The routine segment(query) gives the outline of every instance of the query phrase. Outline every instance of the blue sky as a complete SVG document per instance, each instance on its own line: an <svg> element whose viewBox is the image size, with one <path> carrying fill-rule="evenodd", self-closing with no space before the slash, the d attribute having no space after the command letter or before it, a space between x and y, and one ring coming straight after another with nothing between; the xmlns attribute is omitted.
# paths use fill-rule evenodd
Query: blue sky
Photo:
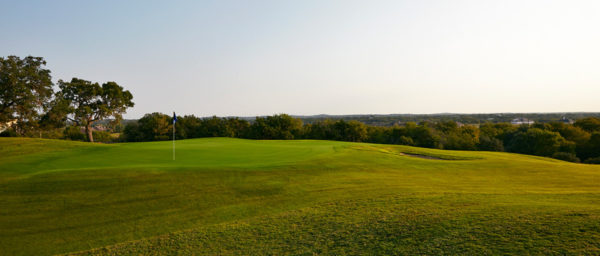
<svg viewBox="0 0 600 256"><path fill-rule="evenodd" d="M600 14L600 1L60 1L2 1L0 5L0 55L41 56L47 60L55 81L75 77L99 82L114 81L133 92L136 106L128 111L126 118L137 118L148 112L172 112L202 116L249 116L279 113L300 114L432 113L449 112L467 113L600 111Z"/></svg>

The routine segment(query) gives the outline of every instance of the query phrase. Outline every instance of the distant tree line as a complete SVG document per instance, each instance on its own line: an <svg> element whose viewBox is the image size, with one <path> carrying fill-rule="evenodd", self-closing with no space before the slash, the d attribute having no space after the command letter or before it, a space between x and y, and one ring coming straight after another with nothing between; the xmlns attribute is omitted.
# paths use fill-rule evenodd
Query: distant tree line
<svg viewBox="0 0 600 256"><path fill-rule="evenodd" d="M336 120L340 119L347 120L354 120L362 122L368 125L381 126L392 126L409 122L429 122L434 123L452 121L464 124L480 124L489 122L494 123L498 123L511 122L512 120L522 118L536 122L543 123L547 123L555 121L563 121L567 119L575 120L590 117L595 117L600 118L600 112L570 112L566 113L496 113L474 114L454 114L450 113L442 114L376 114L350 115L325 115L303 116L293 116L301 119L305 123L311 123L331 119Z"/></svg>
<svg viewBox="0 0 600 256"><path fill-rule="evenodd" d="M304 139L330 140L405 145L442 149L467 150L502 151L550 157L573 162L600 163L600 118L589 117L581 119L572 124L560 122L540 123L516 126L509 123L484 123L479 126L471 125L458 125L454 120L434 123L428 122L415 123L411 122L390 127L370 126L356 120L324 120L304 125L301 119L282 114L264 117L258 117L252 122L238 118L221 118L217 117L201 118L190 115L179 117L175 127L176 139L183 139L209 137L226 137L256 139L276 139L281 140ZM125 125L120 140L130 142L165 140L172 139L172 120L169 115L158 113L147 114L138 121Z"/></svg>
<svg viewBox="0 0 600 256"><path fill-rule="evenodd" d="M101 84L77 78L73 78L69 81L58 80L58 90L54 90L54 85L51 79L51 71L45 68L46 62L43 58L30 56L22 58L16 56L0 57L0 126L10 125L0 136L20 136L43 137L59 137L61 131L63 137L68 138L84 139L93 142L94 134L92 127L94 123L107 118L112 118L114 125L118 124L127 108L134 106L132 94L114 82L108 82ZM98 133L98 137L103 141L107 135ZM85 132L83 136L79 132L82 128Z"/></svg>

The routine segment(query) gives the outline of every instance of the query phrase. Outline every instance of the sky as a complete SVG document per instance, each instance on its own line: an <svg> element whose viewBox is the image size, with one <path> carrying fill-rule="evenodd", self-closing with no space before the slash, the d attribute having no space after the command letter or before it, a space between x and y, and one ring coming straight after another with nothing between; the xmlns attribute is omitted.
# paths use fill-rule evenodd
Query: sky
<svg viewBox="0 0 600 256"><path fill-rule="evenodd" d="M44 57L55 81L76 77L97 82L114 81L133 93L135 105L124 117L137 118L152 112L191 114L198 116L250 116L286 113L296 115L339 114L551 112L600 112L600 1L523 1L443 0L387 1L332 1L314 0L292 1L227 1L63 1L0 0L0 56L16 55L22 57L30 55Z"/></svg>

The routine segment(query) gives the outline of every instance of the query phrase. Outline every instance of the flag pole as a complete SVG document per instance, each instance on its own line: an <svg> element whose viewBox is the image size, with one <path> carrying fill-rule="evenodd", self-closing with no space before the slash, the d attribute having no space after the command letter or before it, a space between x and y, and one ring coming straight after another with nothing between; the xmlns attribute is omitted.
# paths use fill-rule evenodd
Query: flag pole
<svg viewBox="0 0 600 256"><path fill-rule="evenodd" d="M174 114L174 119L172 123L173 123L173 143L172 141L173 147L172 146L173 150L173 162L175 159L175 126L176 120L175 122L176 118L175 120L176 116L175 118L175 111Z"/></svg>

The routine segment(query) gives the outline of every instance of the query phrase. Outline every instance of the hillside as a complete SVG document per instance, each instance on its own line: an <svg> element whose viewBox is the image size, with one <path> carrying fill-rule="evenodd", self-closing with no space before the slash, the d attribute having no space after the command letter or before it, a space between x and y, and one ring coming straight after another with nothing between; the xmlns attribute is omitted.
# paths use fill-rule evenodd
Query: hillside
<svg viewBox="0 0 600 256"><path fill-rule="evenodd" d="M227 255L252 254L423 254L600 254L600 166L569 163L546 158L505 153L448 151L401 146L325 141L261 141L221 138L212 138L177 141L177 160L171 160L171 142L126 143L105 145L52 140L0 138L0 251L7 255L45 255L71 253L87 255L108 254L115 255L182 254Z"/></svg>

